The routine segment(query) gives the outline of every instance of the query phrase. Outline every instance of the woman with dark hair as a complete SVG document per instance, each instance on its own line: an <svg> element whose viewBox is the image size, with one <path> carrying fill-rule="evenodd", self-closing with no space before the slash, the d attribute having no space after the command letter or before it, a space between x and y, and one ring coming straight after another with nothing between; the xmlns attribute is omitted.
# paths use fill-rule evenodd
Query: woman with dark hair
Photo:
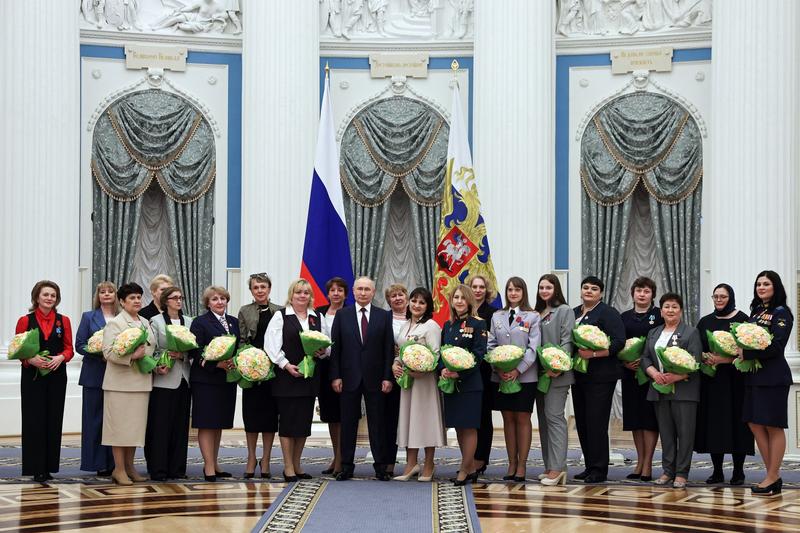
<svg viewBox="0 0 800 533"><path fill-rule="evenodd" d="M552 380L547 394L537 391L536 404L542 453L546 471L538 477L543 485L565 484L567 468L566 464L568 440L567 422L564 414L566 401L570 386L574 383L573 371L558 373L544 370ZM568 354L572 354L572 330L574 323L574 316L571 309L566 303L558 277L552 274L545 274L539 278L535 310L540 315L541 345L550 344L558 346Z"/></svg>
<svg viewBox="0 0 800 533"><path fill-rule="evenodd" d="M255 386L242 390L242 414L246 437L248 453L244 476L246 480L254 477L256 466L259 466L261 479L267 479L271 477L270 467L271 453L278 424L277 408L272 393L272 385L270 381L258 382ZM264 337L271 319L282 308L270 301L272 283L267 273L256 273L249 276L249 288L254 301L240 308L238 315L242 343L251 345L264 350ZM261 434L263 447L261 457L258 461L256 454L259 434Z"/></svg>
<svg viewBox="0 0 800 533"><path fill-rule="evenodd" d="M739 360L759 360L763 368L745 376L745 392L743 410L743 420L749 424L767 471L765 479L751 488L753 494L779 494L783 488L780 470L786 446L784 429L788 428L788 393L793 381L791 372L785 357L786 346L792 333L794 317L787 303L786 292L780 277L775 271L766 270L759 273L754 284L754 295L751 304L751 315L749 321L766 328L773 336L770 346L763 350L739 350Z"/></svg>
<svg viewBox="0 0 800 533"><path fill-rule="evenodd" d="M673 488L685 489L691 465L692 453L695 436L697 404L700 396L700 384L699 371L688 374L679 374L664 372L663 365L656 352L657 348L679 347L693 356L698 363L701 361L702 347L698 330L684 323L682 318L683 300L677 293L665 293L660 300L661 313L665 323L649 331L641 362L641 366L649 377L660 386L674 384L674 393L664 394L651 387L648 393L648 400L654 403L658 423L662 449L662 475L653 482L657 485L672 483Z"/></svg>
<svg viewBox="0 0 800 533"><path fill-rule="evenodd" d="M117 294L122 310L116 317L107 322L103 335L103 352L107 365L103 381L104 401L102 444L112 447L115 466L111 476L114 482L121 485L130 485L135 481L146 481L145 477L139 474L134 467L135 448L145 445L149 398L152 387L152 374L142 374L133 362L154 353L155 339L148 320L138 314L142 306L143 288L135 283L127 283L120 287ZM115 352L112 346L118 335L129 328L145 328L147 332L147 342L141 345L132 354L121 356Z"/></svg>
<svg viewBox="0 0 800 533"><path fill-rule="evenodd" d="M709 484L724 482L723 465L724 453L731 453L733 462L733 473L730 481L730 485L742 485L745 478L743 467L746 455L754 455L754 442L752 433L746 423L742 421L742 411L745 387L745 376L733 366L735 358L711 352L706 332L729 331L732 323L746 322L749 318L746 314L736 309L734 289L723 282L714 288L712 297L714 308L713 312L701 318L697 325L703 347L703 356L704 362L717 368L714 378L701 373L700 380L700 401L698 407L694 451L701 453L710 453L713 465L713 472L705 482Z"/></svg>
<svg viewBox="0 0 800 533"><path fill-rule="evenodd" d="M397 442L398 446L407 448L407 460L404 473L394 478L405 482L417 474L419 481L431 481L434 474L434 460L435 448L446 445L440 396L437 386L437 377L435 372L418 373L408 372L414 380L411 388L401 390ZM433 299L431 293L425 288L419 287L411 291L406 322L400 330L398 345L410 341L427 345L432 351L438 352L441 340L441 329L433 319ZM404 371L402 363L398 356L391 367L396 378L400 377ZM421 470L418 462L418 452L420 448L425 448L425 463Z"/></svg>
<svg viewBox="0 0 800 533"><path fill-rule="evenodd" d="M50 474L59 471L61 438L67 378L66 364L73 356L71 325L69 319L57 312L57 305L61 302L60 287L52 281L43 280L36 283L32 289L30 313L17 320L15 335L38 328L40 351L49 351L50 359L38 355L22 361L20 390L22 426L22 476L32 475L35 482L41 483L54 478ZM47 369L49 373L43 376L39 375L38 369Z"/></svg>
<svg viewBox="0 0 800 533"><path fill-rule="evenodd" d="M476 366L470 369L454 372L448 370L440 359L439 368L442 378L456 380L455 392L443 395L445 427L455 427L461 455L461 462L454 484L460 486L469 481L475 481L478 475L474 468L474 457L477 444L477 430L480 425L482 383L479 366L486 353L487 339L486 323L481 318L474 316L477 308L471 289L465 285L458 285L451 292L448 299L450 318L443 326L441 344L459 347L471 352L476 360Z"/></svg>
<svg viewBox="0 0 800 533"><path fill-rule="evenodd" d="M195 318L191 323L190 330L196 337L198 349L191 351L192 364L190 374L190 387L192 399L192 412L191 421L192 427L198 429L198 442L204 462L203 470L205 481L215 482L217 478L231 477L230 473L223 471L218 461L222 430L232 428L237 394L236 384L227 382L227 371L235 367L233 360L217 361L207 361L201 357L204 349L216 336L234 335L238 346L240 335L238 319L226 313L231 296L223 286L210 286L203 291L202 304L207 309L206 313Z"/></svg>
<svg viewBox="0 0 800 533"><path fill-rule="evenodd" d="M626 338L624 324L618 312L602 301L604 285L600 279L594 276L588 276L581 283L581 305L574 308L575 326L584 325L594 325L610 337L610 345L608 349L598 351L575 347L575 354L589 361L587 373L574 372L575 383L572 387L576 426L585 463L585 470L573 477L586 483L599 483L607 480L609 453L608 427L613 396L617 381L621 374L621 365L616 355L624 346Z"/></svg>
<svg viewBox="0 0 800 533"><path fill-rule="evenodd" d="M623 430L632 432L633 439L637 454L637 460L634 472L628 475L627 479L646 481L652 481L652 461L658 438L658 423L652 403L647 401L647 394L650 387L649 381L640 385L636 378L636 371L640 365L641 361L622 363L624 367L621 378L623 418ZM622 313L621 317L625 327L626 339L638 337L646 337L650 330L663 324L660 309L654 305L657 291L655 281L646 277L639 277L632 283L630 291L634 307Z"/></svg>
<svg viewBox="0 0 800 533"><path fill-rule="evenodd" d="M336 475L342 470L340 441L341 421L340 396L334 392L331 385L330 370L330 357L324 357L317 362L317 370L320 374L320 386L318 398L320 415L320 419L328 425L333 453L333 458L327 468L321 472L325 475ZM318 307L316 311L322 321L322 330L330 339L334 319L337 312L343 308L349 289L347 281L340 277L334 277L326 282L326 290L329 304Z"/></svg>
<svg viewBox="0 0 800 533"><path fill-rule="evenodd" d="M79 383L82 388L81 458L81 471L96 471L99 477L109 477L114 466L112 451L109 447L102 445L103 393L102 386L106 365L102 353L90 354L86 350L89 339L98 331L102 330L108 321L115 317L119 312L116 285L109 281L102 281L96 286L93 302L93 310L83 313L76 335L75 350L83 355Z"/></svg>
<svg viewBox="0 0 800 533"><path fill-rule="evenodd" d="M498 346L512 344L525 350L524 357L515 369L508 372L493 371L492 382L517 380L521 386L521 391L511 394L496 392L493 401L493 409L501 411L504 425L504 434L509 463L508 470L504 480L525 481L527 460L531 445L532 433L531 416L536 396L538 375L537 350L541 342L540 317L530 306L526 282L522 278L514 276L508 279L505 288L505 308L494 313L489 328L488 351Z"/></svg>
<svg viewBox="0 0 800 533"><path fill-rule="evenodd" d="M475 453L476 471L480 474L484 473L487 467L490 456L494 430L492 417L493 405L493 399L499 386L491 380L492 368L489 363L481 360L480 369L483 386L481 408L481 422L478 432L477 445ZM492 283L485 275L475 274L470 277L467 282L475 297L477 308L477 316L484 320L488 331L492 316L498 309L491 303L495 298L495 290Z"/></svg>
<svg viewBox="0 0 800 533"><path fill-rule="evenodd" d="M304 472L300 463L304 446L307 438L311 433L315 399L319 392L320 380L320 373L315 370L314 375L307 379L300 371L298 366L305 356L300 334L309 331L321 331L321 321L314 309L313 291L310 282L300 277L290 284L287 296L286 307L276 314L270 322L265 337L265 349L269 357L276 367L272 390L278 410L278 430L284 465L283 477L287 483L301 479L311 479L310 475ZM314 355L318 358L328 354L329 350L320 350Z"/></svg>
<svg viewBox="0 0 800 533"><path fill-rule="evenodd" d="M153 388L150 395L145 450L148 471L152 480L157 481L186 478L186 472L190 411L190 395L189 384L191 367L188 352L169 352L173 366L158 366L153 373ZM167 349L167 340L166 329L168 325L179 325L190 328L193 318L183 313L184 298L180 289L174 286L161 289L159 299L159 308L163 311L150 320L156 339L156 346L159 352Z"/></svg>

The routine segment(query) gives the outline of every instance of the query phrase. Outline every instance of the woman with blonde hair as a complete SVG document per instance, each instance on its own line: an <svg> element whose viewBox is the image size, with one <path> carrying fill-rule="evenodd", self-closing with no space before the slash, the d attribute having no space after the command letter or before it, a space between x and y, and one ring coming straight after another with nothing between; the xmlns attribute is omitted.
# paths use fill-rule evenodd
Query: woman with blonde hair
<svg viewBox="0 0 800 533"><path fill-rule="evenodd" d="M152 300L148 305L141 309L139 315L149 320L155 316L163 312L163 310L160 306L160 298L162 291L168 287L175 286L175 283L171 277L165 274L157 274L151 281L149 287L152 296Z"/></svg>
<svg viewBox="0 0 800 533"><path fill-rule="evenodd" d="M305 356L300 336L303 331L321 331L321 321L313 306L313 289L307 280L300 278L290 284L285 308L276 313L270 322L264 338L264 346L268 355L277 368L272 383L272 391L278 411L278 431L284 463L283 478L288 482L312 478L301 469L300 460L306 439L310 435L314 409L315 398L319 392L320 380L319 372L315 371L313 377L307 378L300 372L298 366ZM322 357L327 355L327 350L320 350L315 356Z"/></svg>
<svg viewBox="0 0 800 533"><path fill-rule="evenodd" d="M106 363L102 353L89 353L86 348L90 337L103 329L108 321L114 318L119 312L116 285L109 281L103 281L97 284L94 294L92 310L83 313L76 335L75 350L83 356L78 385L82 386L81 462L80 469L86 471L96 471L98 476L103 477L110 476L114 466L114 462L111 448L102 445L103 392L102 385L106 367Z"/></svg>

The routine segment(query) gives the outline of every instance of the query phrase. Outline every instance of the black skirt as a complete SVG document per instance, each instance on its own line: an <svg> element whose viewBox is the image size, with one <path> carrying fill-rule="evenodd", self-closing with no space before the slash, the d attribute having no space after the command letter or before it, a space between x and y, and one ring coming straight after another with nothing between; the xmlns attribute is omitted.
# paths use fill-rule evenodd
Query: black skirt
<svg viewBox="0 0 800 533"><path fill-rule="evenodd" d="M452 394L443 394L444 418L445 427L460 429L476 429L480 428L481 422L481 407L483 391L474 391L472 392L455 392Z"/></svg>
<svg viewBox="0 0 800 533"><path fill-rule="evenodd" d="M315 397L275 397L278 411L278 432L280 437L300 438L310 436L315 401Z"/></svg>
<svg viewBox="0 0 800 533"><path fill-rule="evenodd" d="M270 381L265 381L242 390L242 412L245 432L250 433L273 433L277 432L278 426L278 412L276 402L272 395L271 386Z"/></svg>
<svg viewBox="0 0 800 533"><path fill-rule="evenodd" d="M213 384L198 382L192 382L190 388L192 399L192 428L201 429L229 429L233 427L233 423L236 399L236 391L237 387L235 383Z"/></svg>
<svg viewBox="0 0 800 533"><path fill-rule="evenodd" d="M716 376L712 378L701 373L700 401L698 405L694 450L699 453L726 453L754 455L754 438L748 426L743 420L743 406L745 390L745 375L734 368L733 364L722 364L717 366Z"/></svg>
<svg viewBox="0 0 800 533"><path fill-rule="evenodd" d="M771 387L747 386L745 392L742 418L744 422L753 423L766 426L788 429L788 404L789 386L775 386Z"/></svg>
<svg viewBox="0 0 800 533"><path fill-rule="evenodd" d="M647 393L650 386L650 381L640 386L635 377L635 373L625 368L622 380L623 431L647 430L652 431L658 431L658 424L653 403L647 400Z"/></svg>
<svg viewBox="0 0 800 533"><path fill-rule="evenodd" d="M497 411L525 412L532 413L534 405L537 389L537 383L521 383L522 391L512 394L501 393L498 389L494 397L493 404L493 409Z"/></svg>
<svg viewBox="0 0 800 533"><path fill-rule="evenodd" d="M320 374L320 382L318 395L320 414L320 419L326 423L341 423L340 395L333 391L329 375L330 369L330 362L328 357L317 361L317 370Z"/></svg>

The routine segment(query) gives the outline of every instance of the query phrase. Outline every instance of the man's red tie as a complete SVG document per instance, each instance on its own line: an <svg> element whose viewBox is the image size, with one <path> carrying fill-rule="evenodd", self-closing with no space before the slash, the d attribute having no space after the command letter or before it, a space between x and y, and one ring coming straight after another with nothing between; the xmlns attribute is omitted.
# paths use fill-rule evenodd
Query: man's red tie
<svg viewBox="0 0 800 533"><path fill-rule="evenodd" d="M362 315L361 320L361 328L362 342L365 342L367 337L368 323L366 312L366 308L362 307L361 310Z"/></svg>

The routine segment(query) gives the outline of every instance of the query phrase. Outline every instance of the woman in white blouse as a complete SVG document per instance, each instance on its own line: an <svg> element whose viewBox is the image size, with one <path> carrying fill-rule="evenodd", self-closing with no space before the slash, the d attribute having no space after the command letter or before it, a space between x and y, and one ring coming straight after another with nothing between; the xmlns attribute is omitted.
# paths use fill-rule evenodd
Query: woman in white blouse
<svg viewBox="0 0 800 533"><path fill-rule="evenodd" d="M312 478L301 469L300 460L306 439L310 434L314 408L315 398L319 391L320 380L319 372L315 372L313 378L305 378L297 367L305 355L300 338L300 332L312 330L321 331L321 319L313 309L313 294L311 286L307 280L301 278L296 280L290 285L285 309L280 310L272 319L265 334L264 348L276 367L276 375L272 383L272 393L275 398L278 414L278 431L284 463L284 479L288 482ZM316 356L325 356L327 351L321 350Z"/></svg>

